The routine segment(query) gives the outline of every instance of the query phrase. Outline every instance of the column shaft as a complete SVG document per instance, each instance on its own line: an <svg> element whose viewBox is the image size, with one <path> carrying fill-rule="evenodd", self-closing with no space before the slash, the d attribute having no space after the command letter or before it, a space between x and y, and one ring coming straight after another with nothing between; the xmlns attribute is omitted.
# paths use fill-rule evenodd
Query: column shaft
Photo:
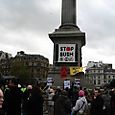
<svg viewBox="0 0 115 115"><path fill-rule="evenodd" d="M62 27L64 25L76 25L76 0L62 0L62 8L61 19L61 23Z"/></svg>

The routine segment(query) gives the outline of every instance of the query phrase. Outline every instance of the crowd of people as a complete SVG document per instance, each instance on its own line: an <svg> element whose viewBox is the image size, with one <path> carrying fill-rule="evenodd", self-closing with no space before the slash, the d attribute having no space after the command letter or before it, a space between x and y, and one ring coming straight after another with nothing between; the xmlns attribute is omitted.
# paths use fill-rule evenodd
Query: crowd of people
<svg viewBox="0 0 115 115"><path fill-rule="evenodd" d="M19 86L17 82L14 80L10 80L8 84L8 85L5 86L5 88L1 87L0 94L0 106L1 112L0 110L0 115L43 115L43 105L44 99L42 95L42 93L39 87L37 86L33 86L30 84L29 84L26 86Z"/></svg>
<svg viewBox="0 0 115 115"><path fill-rule="evenodd" d="M26 85L19 86L16 81L10 80L8 84L3 88L4 87L1 87L0 92L0 115L44 115L42 114L46 111L48 111L48 115L115 115L115 88L109 89L106 88L104 89L97 88L91 89L90 90L86 88L81 87L77 88L79 87L66 88L64 89L60 87L54 88L56 87L49 87L45 90L42 90L39 85L35 85L29 84L25 86Z"/></svg>

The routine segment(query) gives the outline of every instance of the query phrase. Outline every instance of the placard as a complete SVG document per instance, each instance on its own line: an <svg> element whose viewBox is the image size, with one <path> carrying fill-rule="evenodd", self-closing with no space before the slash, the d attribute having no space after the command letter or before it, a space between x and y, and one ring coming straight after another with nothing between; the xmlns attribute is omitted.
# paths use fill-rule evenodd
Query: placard
<svg viewBox="0 0 115 115"><path fill-rule="evenodd" d="M75 48L76 44L59 44L59 45L58 49L59 47L58 52L58 62L75 62Z"/></svg>
<svg viewBox="0 0 115 115"><path fill-rule="evenodd" d="M64 89L69 88L70 90L71 83L70 85L70 80L64 80Z"/></svg>
<svg viewBox="0 0 115 115"><path fill-rule="evenodd" d="M51 77L47 77L47 86L52 86L53 82L53 78Z"/></svg>

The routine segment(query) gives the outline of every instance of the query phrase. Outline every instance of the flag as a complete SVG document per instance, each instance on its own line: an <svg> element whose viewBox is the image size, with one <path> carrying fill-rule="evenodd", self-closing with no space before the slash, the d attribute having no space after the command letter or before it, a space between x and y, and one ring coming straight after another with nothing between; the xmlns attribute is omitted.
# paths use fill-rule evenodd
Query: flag
<svg viewBox="0 0 115 115"><path fill-rule="evenodd" d="M67 70L66 66L62 66L61 71L60 70L61 77L65 79L67 76Z"/></svg>
<svg viewBox="0 0 115 115"><path fill-rule="evenodd" d="M70 75L74 75L80 72L83 72L83 67L70 67Z"/></svg>

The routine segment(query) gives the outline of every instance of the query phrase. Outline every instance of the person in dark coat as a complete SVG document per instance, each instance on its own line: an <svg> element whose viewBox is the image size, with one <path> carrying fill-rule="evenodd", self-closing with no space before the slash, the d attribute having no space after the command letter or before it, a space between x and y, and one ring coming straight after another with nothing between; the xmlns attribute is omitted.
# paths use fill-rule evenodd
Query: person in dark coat
<svg viewBox="0 0 115 115"><path fill-rule="evenodd" d="M55 108L54 111L54 115L70 115L71 111L72 105L71 101L67 95L67 91L63 90L61 94L61 95L58 96L55 102L55 106L54 104Z"/></svg>
<svg viewBox="0 0 115 115"><path fill-rule="evenodd" d="M115 115L115 89L114 87L110 93L111 97L110 103L111 107L111 115Z"/></svg>
<svg viewBox="0 0 115 115"><path fill-rule="evenodd" d="M43 115L43 105L44 99L41 92L40 88L36 86L37 87L33 87L31 91L31 93L28 99L27 110L27 115Z"/></svg>
<svg viewBox="0 0 115 115"><path fill-rule="evenodd" d="M94 91L94 95L93 99L91 103L91 106L90 115L103 115L103 107L104 103L103 98L102 98L100 89L95 89Z"/></svg>
<svg viewBox="0 0 115 115"><path fill-rule="evenodd" d="M103 109L104 111L104 115L113 115L109 112L111 112L111 102L110 104L111 97L107 89L105 89L105 91L103 93L102 97L104 101L104 105Z"/></svg>
<svg viewBox="0 0 115 115"><path fill-rule="evenodd" d="M21 91L18 87L18 85L16 81L14 80L10 80L8 87L9 88L5 91L4 96L4 108L6 115L21 115L21 105L22 95Z"/></svg>
<svg viewBox="0 0 115 115"><path fill-rule="evenodd" d="M55 109L56 106L55 105L56 101L61 94L61 89L59 88L58 87L55 91L55 93L52 99L54 102L54 115L55 115L55 111L56 107Z"/></svg>
<svg viewBox="0 0 115 115"><path fill-rule="evenodd" d="M27 84L27 86L24 92L23 91L22 100L22 113L23 115L27 115L27 112L28 100L31 94L32 86L30 83L28 86Z"/></svg>

